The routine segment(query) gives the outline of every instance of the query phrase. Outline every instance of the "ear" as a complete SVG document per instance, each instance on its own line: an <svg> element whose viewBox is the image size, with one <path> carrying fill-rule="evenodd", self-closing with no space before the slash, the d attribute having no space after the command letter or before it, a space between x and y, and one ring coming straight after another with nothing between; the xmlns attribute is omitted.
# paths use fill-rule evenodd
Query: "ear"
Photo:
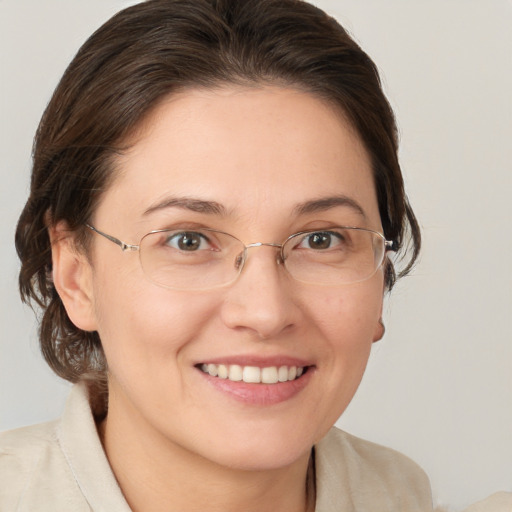
<svg viewBox="0 0 512 512"><path fill-rule="evenodd" d="M86 256L76 247L74 235L65 222L60 222L49 228L52 252L52 273L54 285L63 303L70 320L79 328L86 331L93 331L97 329L96 323L92 282L92 268Z"/></svg>

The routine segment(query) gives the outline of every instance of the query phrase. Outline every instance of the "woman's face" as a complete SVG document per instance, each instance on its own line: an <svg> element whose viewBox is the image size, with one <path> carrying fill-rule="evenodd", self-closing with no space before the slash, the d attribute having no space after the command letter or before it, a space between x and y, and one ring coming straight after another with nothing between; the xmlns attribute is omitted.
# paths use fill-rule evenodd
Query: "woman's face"
<svg viewBox="0 0 512 512"><path fill-rule="evenodd" d="M109 420L137 426L141 438L150 438L223 465L244 469L279 468L305 456L330 428L350 402L362 377L372 342L379 339L384 277L381 270L364 282L341 286L323 286L295 281L276 260L276 249L266 246L249 249L248 260L239 278L230 285L204 291L174 290L158 287L145 277L136 252L125 252L105 238L95 235L91 261L89 294L92 306L87 323L100 333L110 371ZM292 89L271 87L251 88L229 87L212 90L191 90L169 98L146 120L132 147L116 161L117 178L104 195L92 221L96 228L135 245L146 232L175 226L204 227L228 232L244 242L281 242L294 232L318 227L346 225L382 230L369 158L356 134L334 109L311 95ZM200 369L204 364L251 366L262 368L289 366L307 367L307 371L293 383L249 384L211 376ZM334 197L352 200L323 202L317 200Z"/></svg>

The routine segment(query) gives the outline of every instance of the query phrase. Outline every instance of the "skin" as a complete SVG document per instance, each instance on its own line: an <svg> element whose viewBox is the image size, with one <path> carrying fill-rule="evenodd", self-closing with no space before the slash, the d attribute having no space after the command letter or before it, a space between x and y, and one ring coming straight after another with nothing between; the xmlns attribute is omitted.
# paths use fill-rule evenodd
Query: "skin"
<svg viewBox="0 0 512 512"><path fill-rule="evenodd" d="M65 235L65 224L52 229L55 284L71 319L79 328L99 331L109 366L109 413L100 430L106 453L127 500L134 511L181 511L207 509L214 511L297 511L305 509L305 479L311 447L325 435L351 400L361 380L373 342L382 337L381 315L384 284L382 269L365 282L342 286L318 286L294 281L277 261L272 247L251 248L243 273L231 285L201 292L168 290L146 280L136 253L127 252L96 234L89 259L73 249L72 237ZM293 89L225 87L213 90L190 90L165 100L145 121L129 150L118 158L114 183L105 193L91 222L99 229L135 245L149 231L187 222L229 232L244 242L280 242L294 232L329 225L354 225L382 231L369 158L357 136L338 111L313 96ZM288 400L266 406L242 402L212 386L195 365L202 362L249 355L268 358L285 355L307 361L312 367L307 386ZM146 209L178 195L218 202L226 209L223 215L197 212L179 207L160 208L145 216ZM301 215L295 211L299 203L342 194L359 204L364 214L345 204Z"/></svg>

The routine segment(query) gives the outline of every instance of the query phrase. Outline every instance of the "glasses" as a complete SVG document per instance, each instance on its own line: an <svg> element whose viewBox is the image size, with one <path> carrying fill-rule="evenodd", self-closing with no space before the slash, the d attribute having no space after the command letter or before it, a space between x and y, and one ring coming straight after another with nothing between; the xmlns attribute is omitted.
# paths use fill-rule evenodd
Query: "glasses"
<svg viewBox="0 0 512 512"><path fill-rule="evenodd" d="M151 282L162 287L180 290L204 290L230 284L240 275L248 256L248 249L266 246L276 249L276 264L282 264L293 278L304 283L335 286L355 283L371 278L383 263L387 251L393 250L393 242L388 240L379 232L357 227L332 227L299 232L291 235L282 244L257 242L246 245L235 237L225 232L209 229L195 229L183 228L152 231L143 236L138 245L130 245L87 224L88 228L121 247L122 251L138 251L143 272Z"/></svg>

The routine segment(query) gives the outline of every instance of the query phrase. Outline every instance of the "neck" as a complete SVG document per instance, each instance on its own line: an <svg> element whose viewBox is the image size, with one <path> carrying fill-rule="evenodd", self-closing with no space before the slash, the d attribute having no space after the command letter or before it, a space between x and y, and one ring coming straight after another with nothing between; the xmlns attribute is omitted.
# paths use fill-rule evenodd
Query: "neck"
<svg viewBox="0 0 512 512"><path fill-rule="evenodd" d="M213 512L233 512L242 510L246 512L308 512L314 509L314 478L313 461L309 453L287 466L269 469L249 470L225 467L188 450L148 428L142 418L127 417L111 403L108 415L99 427L100 434L107 457L125 497L133 512L183 512L201 510Z"/></svg>

